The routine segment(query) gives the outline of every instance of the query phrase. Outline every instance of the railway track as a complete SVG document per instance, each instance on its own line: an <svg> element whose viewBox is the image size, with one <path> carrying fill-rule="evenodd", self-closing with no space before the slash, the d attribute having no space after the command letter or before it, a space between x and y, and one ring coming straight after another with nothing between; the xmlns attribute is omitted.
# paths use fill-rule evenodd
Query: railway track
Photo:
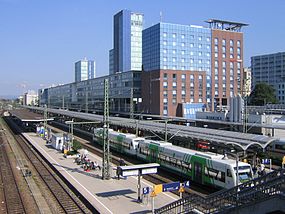
<svg viewBox="0 0 285 214"><path fill-rule="evenodd" d="M1 213L11 213L15 214L20 213L26 213L20 193L19 188L12 170L7 152L6 146L8 146L5 138L1 132L0 133L0 181L2 185L2 196L4 201L3 201L1 209Z"/></svg>
<svg viewBox="0 0 285 214"><path fill-rule="evenodd" d="M168 183L176 181L180 181L182 178L178 175L174 173L161 169L159 169L158 174L144 175L143 174L143 178L151 182L152 183L157 184ZM76 134L77 138L81 143L83 147L84 148L85 148L89 151L103 158L103 154L102 149L99 145L91 144L92 140L91 134L85 131L80 130L81 134L78 130L79 129L74 129L74 134ZM210 188L194 182L191 182L191 189L185 189L185 192L183 194L185 197L193 193L198 195L205 196L218 191L219 190L212 187L210 187ZM136 164L140 164L143 162L140 160L138 160L125 155L125 156L117 152L113 151L112 153L111 160L113 164L118 165L119 165L119 161L122 157L125 160L126 164L131 165ZM60 122L55 124L53 121L53 125L51 127L51 128L58 132L63 131L68 131L67 127L65 125L61 126ZM178 191L176 194L179 195Z"/></svg>
<svg viewBox="0 0 285 214"><path fill-rule="evenodd" d="M27 142L20 134L20 130L10 119L6 120L15 135L15 139L34 167L39 175L42 179L50 191L61 208L57 213L96 213L95 207L91 210L86 207L66 186L67 185L62 184L62 181L59 181L55 173L51 171L47 165L43 163L44 161L36 154L34 149L31 149L31 146Z"/></svg>

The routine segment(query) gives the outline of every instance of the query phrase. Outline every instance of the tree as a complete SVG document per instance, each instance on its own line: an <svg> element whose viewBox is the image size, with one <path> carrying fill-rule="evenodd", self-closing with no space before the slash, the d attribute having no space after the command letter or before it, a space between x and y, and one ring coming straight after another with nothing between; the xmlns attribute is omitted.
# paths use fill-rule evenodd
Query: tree
<svg viewBox="0 0 285 214"><path fill-rule="evenodd" d="M278 103L278 101L275 96L275 89L271 86L267 84L262 82L262 83L257 83L254 89L250 95L250 100L249 104L251 105L262 106L268 103L274 104Z"/></svg>
<svg viewBox="0 0 285 214"><path fill-rule="evenodd" d="M74 140L73 143L73 147L72 147L75 152L76 152L82 148L82 146L80 142L76 140Z"/></svg>

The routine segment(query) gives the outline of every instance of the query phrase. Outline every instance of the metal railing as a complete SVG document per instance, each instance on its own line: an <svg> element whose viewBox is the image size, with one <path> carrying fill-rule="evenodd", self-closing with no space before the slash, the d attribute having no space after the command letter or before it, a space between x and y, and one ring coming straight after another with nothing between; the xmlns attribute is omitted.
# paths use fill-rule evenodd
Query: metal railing
<svg viewBox="0 0 285 214"><path fill-rule="evenodd" d="M272 196L281 195L285 196L285 169L279 169L260 177L242 184L238 186L228 190L222 190L205 197L193 194L185 198L179 200L155 210L155 214L166 213L189 213L193 212L198 213L221 213L226 211L226 210L238 208L238 207L255 201L259 201Z"/></svg>

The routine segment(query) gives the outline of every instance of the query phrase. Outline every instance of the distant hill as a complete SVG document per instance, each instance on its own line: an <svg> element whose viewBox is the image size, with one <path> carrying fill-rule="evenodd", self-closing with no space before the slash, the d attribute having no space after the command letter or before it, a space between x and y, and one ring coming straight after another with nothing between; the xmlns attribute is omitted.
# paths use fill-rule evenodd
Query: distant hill
<svg viewBox="0 0 285 214"><path fill-rule="evenodd" d="M15 99L19 97L16 95L0 95L0 99Z"/></svg>

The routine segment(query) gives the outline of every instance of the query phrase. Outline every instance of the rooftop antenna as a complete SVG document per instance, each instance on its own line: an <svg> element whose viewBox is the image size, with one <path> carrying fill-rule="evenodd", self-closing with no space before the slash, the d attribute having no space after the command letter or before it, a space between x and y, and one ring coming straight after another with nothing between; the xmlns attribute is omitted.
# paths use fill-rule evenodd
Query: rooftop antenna
<svg viewBox="0 0 285 214"><path fill-rule="evenodd" d="M162 22L162 11L160 11L160 22Z"/></svg>

